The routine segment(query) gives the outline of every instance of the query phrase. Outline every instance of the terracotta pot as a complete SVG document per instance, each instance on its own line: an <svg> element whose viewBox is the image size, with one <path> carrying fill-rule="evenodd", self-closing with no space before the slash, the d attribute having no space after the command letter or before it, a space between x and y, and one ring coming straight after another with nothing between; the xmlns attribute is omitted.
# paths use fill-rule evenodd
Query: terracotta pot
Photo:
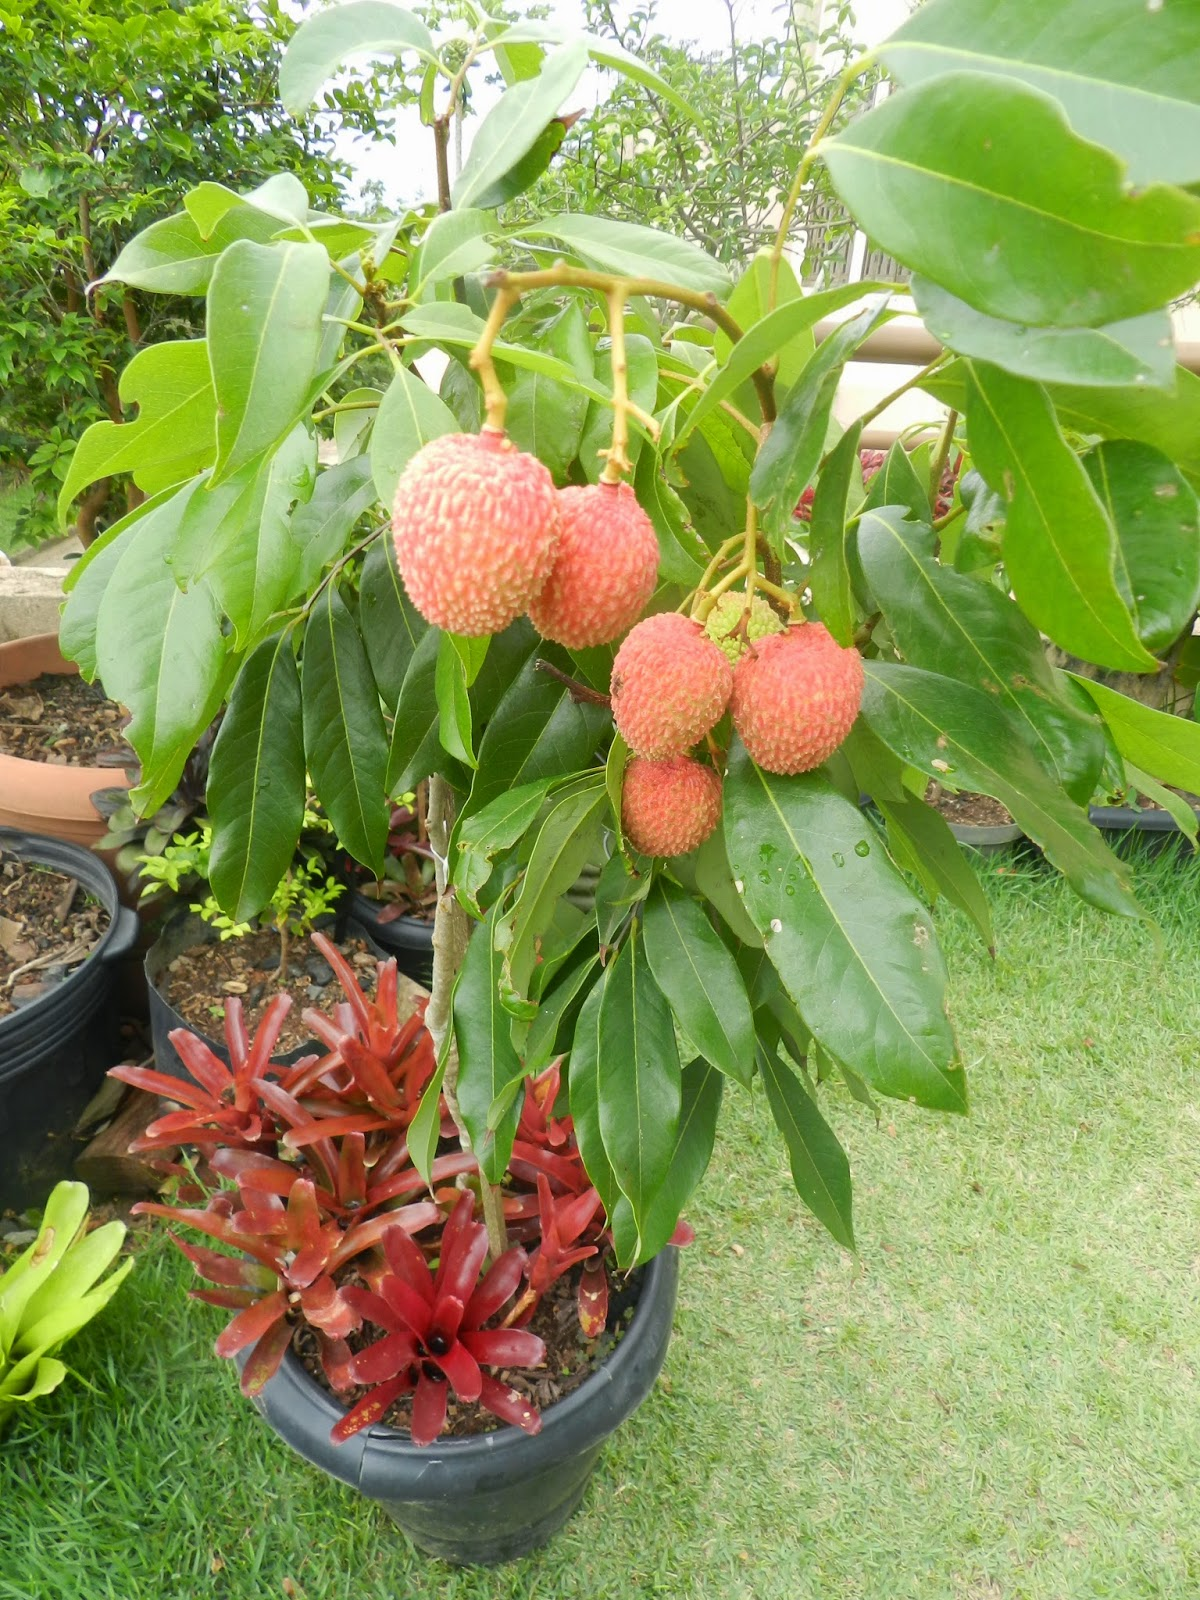
<svg viewBox="0 0 1200 1600"><path fill-rule="evenodd" d="M85 765L71 766L32 761L0 753L0 824L89 846L106 834L107 825L92 805L90 795L99 789L127 785L128 781L121 768ZM77 674L78 666L63 659L56 634L42 634L0 644L0 690L29 682L44 673Z"/></svg>

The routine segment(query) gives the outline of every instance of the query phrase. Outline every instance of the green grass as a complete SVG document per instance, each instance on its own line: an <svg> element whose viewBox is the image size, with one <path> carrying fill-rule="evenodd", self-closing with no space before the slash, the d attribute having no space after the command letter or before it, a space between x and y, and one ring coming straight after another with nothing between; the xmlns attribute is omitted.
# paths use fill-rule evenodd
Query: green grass
<svg viewBox="0 0 1200 1600"><path fill-rule="evenodd" d="M237 1395L230 1369L208 1355L220 1314L182 1303L183 1271L153 1242L117 1302L71 1349L80 1376L10 1435L0 1453L0 1600L392 1600L497 1600L687 1595L698 1600L1184 1600L1200 1591L1200 1120L1195 1090L1200 982L1200 875L1163 861L1142 872L1144 898L1165 934L1103 918L1042 869L987 868L1001 952L993 965L958 917L941 917L975 1106L969 1120L938 1118L887 1105L882 1127L840 1095L830 1108L856 1169L858 1259L843 1254L808 1220L789 1189L778 1140L743 1095L730 1094L720 1147L692 1217L699 1237L685 1257L677 1331L659 1389L612 1443L580 1513L544 1553L505 1570L463 1573L419 1558L378 1511L308 1469L272 1439Z"/></svg>

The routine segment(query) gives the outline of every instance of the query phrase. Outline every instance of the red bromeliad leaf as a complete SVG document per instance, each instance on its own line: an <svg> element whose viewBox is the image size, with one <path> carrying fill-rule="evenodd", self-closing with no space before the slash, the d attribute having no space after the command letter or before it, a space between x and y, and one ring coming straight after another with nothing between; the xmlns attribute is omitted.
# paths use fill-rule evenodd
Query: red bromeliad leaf
<svg viewBox="0 0 1200 1600"><path fill-rule="evenodd" d="M678 1248L685 1248L695 1241L695 1232L693 1227L682 1218L678 1223L668 1243Z"/></svg>
<svg viewBox="0 0 1200 1600"><path fill-rule="evenodd" d="M219 1101L223 1095L234 1086L235 1080L227 1067L203 1041L186 1029L171 1030L168 1037L194 1078L213 1100Z"/></svg>
<svg viewBox="0 0 1200 1600"><path fill-rule="evenodd" d="M215 1345L216 1355L229 1358L258 1340L288 1313L288 1301L285 1292L277 1291L264 1297L235 1317L219 1336Z"/></svg>
<svg viewBox="0 0 1200 1600"><path fill-rule="evenodd" d="M583 1268L578 1289L578 1308L580 1327L587 1338L596 1338L603 1332L607 1324L609 1295L608 1279L603 1258L596 1257L586 1263Z"/></svg>
<svg viewBox="0 0 1200 1600"><path fill-rule="evenodd" d="M255 1347L242 1372L240 1388L244 1396L253 1400L278 1369L291 1342L292 1328L288 1320L281 1320L266 1332Z"/></svg>
<svg viewBox="0 0 1200 1600"><path fill-rule="evenodd" d="M339 1047L343 1062L371 1104L389 1115L394 1115L401 1107L402 1101L384 1066L373 1052L354 1038L343 1036Z"/></svg>
<svg viewBox="0 0 1200 1600"><path fill-rule="evenodd" d="M441 1249L441 1258L435 1282L435 1291L438 1296L452 1296L465 1304L476 1286L487 1250L487 1228L473 1220L475 1197L471 1191L464 1189L444 1227Z"/></svg>
<svg viewBox="0 0 1200 1600"><path fill-rule="evenodd" d="M250 1043L244 1020L242 1003L239 997L231 996L225 1001L224 1016L224 1035L231 1068L235 1076L242 1075L248 1059Z"/></svg>
<svg viewBox="0 0 1200 1600"><path fill-rule="evenodd" d="M442 1221L442 1214L438 1206L430 1202L413 1202L393 1211L388 1211L367 1219L349 1229L327 1262L327 1270L334 1272L348 1260L382 1242L394 1229L406 1233L415 1233Z"/></svg>
<svg viewBox="0 0 1200 1600"><path fill-rule="evenodd" d="M301 1126L291 1128L284 1134L282 1142L290 1148L300 1150L322 1141L328 1141L349 1133L368 1133L387 1129L393 1125L392 1121L376 1114L360 1113L350 1115L311 1118Z"/></svg>
<svg viewBox="0 0 1200 1600"><path fill-rule="evenodd" d="M345 1340L328 1338L318 1330L317 1335L323 1370L335 1392L341 1393L355 1386L352 1370L354 1354Z"/></svg>
<svg viewBox="0 0 1200 1600"><path fill-rule="evenodd" d="M527 1260L524 1250L515 1245L498 1258L472 1295L465 1309L464 1324L469 1328L476 1329L496 1315L514 1294L524 1275Z"/></svg>
<svg viewBox="0 0 1200 1600"><path fill-rule="evenodd" d="M192 1228L244 1252L273 1270L279 1270L279 1253L262 1244L257 1240L230 1227L229 1218L216 1211L198 1210L168 1206L153 1202L139 1202L130 1209L135 1214L156 1215Z"/></svg>
<svg viewBox="0 0 1200 1600"><path fill-rule="evenodd" d="M461 1341L479 1363L491 1366L507 1367L512 1366L533 1367L543 1365L546 1358L546 1347L539 1337L521 1329L486 1329L463 1332Z"/></svg>
<svg viewBox="0 0 1200 1600"><path fill-rule="evenodd" d="M400 1395L411 1391L414 1386L414 1380L408 1373L373 1390L337 1423L331 1433L331 1439L335 1444L344 1442L365 1428L372 1425L381 1419Z"/></svg>
<svg viewBox="0 0 1200 1600"><path fill-rule="evenodd" d="M337 1198L343 1205L350 1204L361 1206L367 1197L367 1175L365 1161L365 1137L360 1133L350 1133L343 1138L340 1151L337 1178Z"/></svg>
<svg viewBox="0 0 1200 1600"><path fill-rule="evenodd" d="M259 1079L265 1075L270 1065L270 1059L285 1020L293 1004L290 994L280 992L273 997L256 1030L243 1071L238 1078Z"/></svg>
<svg viewBox="0 0 1200 1600"><path fill-rule="evenodd" d="M300 1291L300 1309L306 1321L334 1339L343 1339L360 1327L360 1318L351 1303L346 1300L344 1294L328 1275L323 1275Z"/></svg>
<svg viewBox="0 0 1200 1600"><path fill-rule="evenodd" d="M410 1233L385 1234L383 1240L385 1254L390 1268L397 1278L408 1283L421 1297L428 1306L432 1306L434 1299L434 1280L423 1254L410 1235Z"/></svg>
<svg viewBox="0 0 1200 1600"><path fill-rule="evenodd" d="M177 1101L199 1110L210 1105L210 1097L204 1090L185 1081L142 1067L126 1065L120 1065L110 1069L108 1075L134 1087L160 1097Z"/></svg>
<svg viewBox="0 0 1200 1600"><path fill-rule="evenodd" d="M433 1443L440 1434L445 1424L449 1386L445 1381L432 1378L422 1367L418 1380L413 1402L411 1429L412 1441L415 1446L425 1447Z"/></svg>
<svg viewBox="0 0 1200 1600"><path fill-rule="evenodd" d="M390 1319L380 1325L393 1328L404 1327L410 1329L415 1336L424 1341L429 1338L434 1314L432 1305L410 1283L392 1273L383 1278L380 1285L380 1295L392 1314Z"/></svg>
<svg viewBox="0 0 1200 1600"><path fill-rule="evenodd" d="M377 1291L350 1284L341 1291L345 1299L363 1319L394 1333L410 1333L411 1329L397 1315Z"/></svg>
<svg viewBox="0 0 1200 1600"><path fill-rule="evenodd" d="M172 1234L172 1241L186 1258L191 1261L198 1275L215 1284L235 1288L246 1287L260 1291L274 1286L276 1279L272 1271L257 1264L190 1243Z"/></svg>
<svg viewBox="0 0 1200 1600"><path fill-rule="evenodd" d="M312 941L320 953L333 969L346 996L356 1024L361 1030L364 1037L369 1037L370 1025L370 1007L352 969L338 948L323 934L318 931L312 934Z"/></svg>
<svg viewBox="0 0 1200 1600"><path fill-rule="evenodd" d="M261 1297L261 1291L249 1289L201 1289L188 1291L188 1297L224 1309L240 1310L256 1304Z"/></svg>
<svg viewBox="0 0 1200 1600"><path fill-rule="evenodd" d="M417 1359L417 1341L410 1332L391 1333L360 1351L353 1359L351 1369L353 1380L357 1384L372 1385L383 1383L405 1372Z"/></svg>
<svg viewBox="0 0 1200 1600"><path fill-rule="evenodd" d="M515 1389L501 1383L485 1374L481 1385L480 1401L486 1409L503 1420L520 1428L531 1436L541 1431L541 1417L535 1406Z"/></svg>
<svg viewBox="0 0 1200 1600"><path fill-rule="evenodd" d="M430 1350L429 1358L444 1374L459 1400L469 1403L478 1399L482 1389L482 1374L477 1360L465 1344L456 1339L443 1354L437 1354Z"/></svg>

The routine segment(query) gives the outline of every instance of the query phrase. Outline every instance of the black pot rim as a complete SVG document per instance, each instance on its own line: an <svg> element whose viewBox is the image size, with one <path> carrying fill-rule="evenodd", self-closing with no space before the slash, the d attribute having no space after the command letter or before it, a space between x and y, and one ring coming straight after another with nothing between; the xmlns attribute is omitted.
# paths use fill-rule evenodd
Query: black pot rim
<svg viewBox="0 0 1200 1600"><path fill-rule="evenodd" d="M291 1349L255 1403L280 1437L301 1455L351 1487L378 1499L378 1492L364 1488L363 1479L369 1476L377 1486L389 1468L452 1468L486 1460L490 1463L521 1457L521 1470L544 1470L580 1452L582 1436L597 1444L639 1407L648 1392L629 1378L642 1347L656 1338L655 1320L673 1309L679 1270L678 1249L669 1245L647 1265L635 1313L627 1331L594 1372L573 1393L542 1412L542 1430L533 1436L510 1424L485 1434L440 1439L427 1447L416 1447L406 1433L378 1424L342 1444L332 1444L329 1434L346 1410L313 1380Z"/></svg>

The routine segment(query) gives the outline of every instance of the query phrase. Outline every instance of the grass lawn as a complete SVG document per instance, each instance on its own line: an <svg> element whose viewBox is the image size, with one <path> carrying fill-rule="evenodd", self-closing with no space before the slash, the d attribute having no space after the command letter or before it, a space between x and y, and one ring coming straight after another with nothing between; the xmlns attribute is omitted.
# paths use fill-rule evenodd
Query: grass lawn
<svg viewBox="0 0 1200 1600"><path fill-rule="evenodd" d="M371 1505L323 1479L276 1443L237 1395L231 1367L208 1354L222 1314L182 1301L190 1269L152 1241L118 1300L69 1351L80 1374L10 1434L0 1453L0 1600L494 1600L676 1596L707 1600L1183 1600L1200 1593L1200 1102L1195 1094L1200 986L1200 874L1162 861L1141 871L1145 900L1166 937L1103 917L1042 868L986 868L1000 945L994 965L954 914L941 917L975 1106L970 1120L936 1118L886 1104L882 1127L839 1094L829 1112L846 1138L857 1178L858 1259L842 1254L806 1216L788 1185L780 1141L745 1095L730 1094L720 1148L692 1215L698 1239L686 1255L675 1338L659 1389L612 1443L579 1515L545 1552L507 1569L466 1573L425 1561Z"/></svg>

